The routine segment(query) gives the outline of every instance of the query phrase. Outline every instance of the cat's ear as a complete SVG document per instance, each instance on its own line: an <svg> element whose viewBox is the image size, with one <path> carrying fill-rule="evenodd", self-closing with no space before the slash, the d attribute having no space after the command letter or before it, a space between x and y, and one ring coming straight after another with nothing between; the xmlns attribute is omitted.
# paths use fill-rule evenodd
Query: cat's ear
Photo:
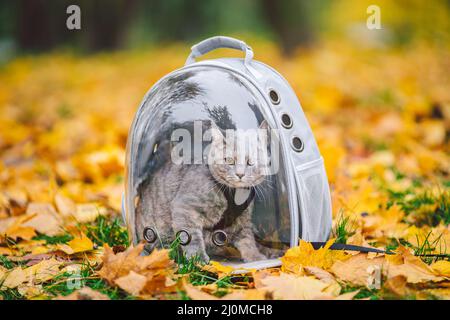
<svg viewBox="0 0 450 320"><path fill-rule="evenodd" d="M264 119L259 126L259 129L262 129L267 130L269 127L268 122Z"/></svg>
<svg viewBox="0 0 450 320"><path fill-rule="evenodd" d="M216 142L220 142L223 141L224 137L219 127L212 121L211 122L211 133L212 141Z"/></svg>

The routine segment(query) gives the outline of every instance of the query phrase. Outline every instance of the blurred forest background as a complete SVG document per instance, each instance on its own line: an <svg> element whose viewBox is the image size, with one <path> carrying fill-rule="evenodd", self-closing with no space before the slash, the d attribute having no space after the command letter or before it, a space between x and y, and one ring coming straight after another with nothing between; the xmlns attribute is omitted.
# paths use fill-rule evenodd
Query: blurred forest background
<svg viewBox="0 0 450 320"><path fill-rule="evenodd" d="M379 43L401 45L410 43L413 39L422 38L435 42L448 42L450 0L399 0L395 1L305 0L231 0L227 1L207 0L188 1L182 0L60 0L56 1L42 0L0 0L0 59L5 60L18 53L38 52L62 47L74 49L79 52L90 52L115 49L134 48L149 44L185 41L192 43L208 36L220 34L258 37L274 41L280 45L284 53L290 54L300 45L312 45L323 37L349 38L357 42L375 44ZM381 7L382 32L371 32L364 26L368 16L366 9L371 3ZM66 25L66 8L72 4L80 5L82 16L82 30L67 30Z"/></svg>
<svg viewBox="0 0 450 320"><path fill-rule="evenodd" d="M142 299L196 298L196 290L208 289L200 293L233 299L259 299L272 292L275 299L336 298L403 299L450 299L450 261L438 260L428 255L450 256L450 0L230 0L226 1L208 0L0 0L0 299L26 299L81 298ZM235 283L226 268L206 269L196 264L191 268L177 268L171 263L167 252L160 256L164 263L156 262L158 275L134 268L134 263L121 263L120 278L109 277L107 270L115 267L115 250L125 250L129 240L120 218L122 194L124 190L126 144L130 125L140 101L152 84L171 71L182 67L193 43L218 34L244 39L254 50L256 59L271 65L287 79L300 100L325 161L333 205L333 241L396 250L396 256L380 256L336 254L324 248L316 251L306 242L286 253L281 271L274 270L261 291L256 284L257 274ZM376 262L383 274L382 286L376 290L366 288L368 267ZM74 3L81 7L81 30L68 30L66 8ZM367 25L369 5L378 5L381 16L381 29L371 30ZM207 56L242 56L242 52L219 50ZM192 286L172 275L189 272ZM73 278L80 279L80 297L73 286L66 286ZM132 274L139 288L130 288L128 278ZM305 275L308 265L323 271ZM126 252L129 260L139 249ZM141 256L136 255L136 265L141 265Z"/></svg>

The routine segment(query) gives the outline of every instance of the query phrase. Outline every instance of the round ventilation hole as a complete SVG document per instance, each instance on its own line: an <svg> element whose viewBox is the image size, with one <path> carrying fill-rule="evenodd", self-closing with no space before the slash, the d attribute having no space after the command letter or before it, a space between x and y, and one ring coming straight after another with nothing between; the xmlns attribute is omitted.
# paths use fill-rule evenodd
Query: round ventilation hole
<svg viewBox="0 0 450 320"><path fill-rule="evenodd" d="M179 239L180 244L184 246L190 243L191 241L191 236L187 230L183 229L182 229L176 233L176 238Z"/></svg>
<svg viewBox="0 0 450 320"><path fill-rule="evenodd" d="M153 228L149 227L145 227L143 231L143 237L148 243L152 243L156 241L157 239L157 235Z"/></svg>
<svg viewBox="0 0 450 320"><path fill-rule="evenodd" d="M293 137L291 142L292 144L292 148L297 152L299 152L303 151L304 147L304 145L302 141L299 137Z"/></svg>
<svg viewBox="0 0 450 320"><path fill-rule="evenodd" d="M291 118L288 114L284 113L286 114L282 114L281 119L283 127L284 127L288 129L292 127L293 123Z"/></svg>
<svg viewBox="0 0 450 320"><path fill-rule="evenodd" d="M273 89L270 89L269 92L269 96L270 98L272 103L276 105L280 103L280 97L278 93Z"/></svg>
<svg viewBox="0 0 450 320"><path fill-rule="evenodd" d="M216 230L212 235L212 242L217 246L224 246L227 242L227 235L224 231L220 230Z"/></svg>

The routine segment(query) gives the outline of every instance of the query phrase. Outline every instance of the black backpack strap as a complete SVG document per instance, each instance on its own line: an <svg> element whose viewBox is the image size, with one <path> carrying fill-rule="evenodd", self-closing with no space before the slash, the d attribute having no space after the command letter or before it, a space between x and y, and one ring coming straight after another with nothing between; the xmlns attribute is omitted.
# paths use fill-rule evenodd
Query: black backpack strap
<svg viewBox="0 0 450 320"><path fill-rule="evenodd" d="M221 189L227 201L227 207L218 223L211 229L214 230L222 230L226 228L231 226L235 221L248 207L254 198L255 196L255 191L253 187L250 189L250 193L248 197L245 202L237 206L234 199L236 189L225 186Z"/></svg>
<svg viewBox="0 0 450 320"><path fill-rule="evenodd" d="M337 243L335 243L330 246L330 249L335 250L354 251L358 251L364 253L371 253L369 252L375 253L392 254L392 252L387 251L379 249L367 247L360 246L347 244ZM312 246L316 250L325 246L327 242L311 242Z"/></svg>

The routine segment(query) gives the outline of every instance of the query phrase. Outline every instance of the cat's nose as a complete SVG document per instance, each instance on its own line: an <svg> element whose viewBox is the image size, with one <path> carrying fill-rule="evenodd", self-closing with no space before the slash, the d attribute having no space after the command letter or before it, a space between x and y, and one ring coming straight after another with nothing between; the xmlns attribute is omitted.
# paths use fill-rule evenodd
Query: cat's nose
<svg viewBox="0 0 450 320"><path fill-rule="evenodd" d="M243 179L241 178L245 175L242 173L236 173L236 176L241 179Z"/></svg>

